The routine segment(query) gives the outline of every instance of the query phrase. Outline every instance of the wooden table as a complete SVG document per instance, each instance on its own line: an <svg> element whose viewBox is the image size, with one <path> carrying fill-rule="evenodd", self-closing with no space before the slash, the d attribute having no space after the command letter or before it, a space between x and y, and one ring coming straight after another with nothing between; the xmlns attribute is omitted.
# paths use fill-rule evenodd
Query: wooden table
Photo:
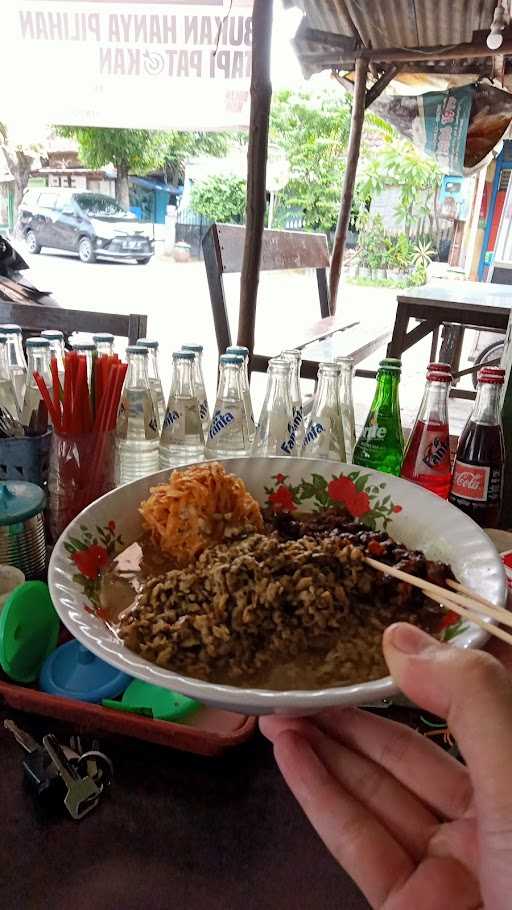
<svg viewBox="0 0 512 910"><path fill-rule="evenodd" d="M2 728L0 732L0 763L2 771L2 906L7 910L137 910L277 910L325 910L334 906L346 910L370 910L365 899L324 847L285 784L275 764L270 745L259 736L221 759L205 759L129 739L101 740L101 745L114 760L115 776L111 795L91 814L78 823L65 816L38 817L21 781L21 749ZM66 729L52 720L8 713L37 736L51 729L64 738Z"/></svg>
<svg viewBox="0 0 512 910"><path fill-rule="evenodd" d="M440 359L449 361L457 371L463 332L468 328L506 333L512 304L512 290L510 286L475 282L443 282L438 285L429 285L404 291L397 295L398 303L391 342L388 346L388 357L400 357L403 353L431 333L432 341L430 358L433 362L438 356L439 329L442 325L455 327L455 332L448 334L441 346ZM475 393L468 390L451 389L452 397L473 398ZM409 329L410 319L420 320L419 324Z"/></svg>

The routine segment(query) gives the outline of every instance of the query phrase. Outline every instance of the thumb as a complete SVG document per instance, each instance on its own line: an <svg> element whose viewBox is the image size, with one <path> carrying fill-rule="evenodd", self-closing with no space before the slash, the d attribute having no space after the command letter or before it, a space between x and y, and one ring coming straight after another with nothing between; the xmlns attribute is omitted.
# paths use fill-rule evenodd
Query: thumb
<svg viewBox="0 0 512 910"><path fill-rule="evenodd" d="M467 764L473 784L475 805L479 819L484 828L497 834L500 830L510 832L512 813L512 789L510 785L510 764L512 753L512 681L504 668L492 656L480 651L465 650L439 642L414 626L399 622L387 628L383 641L384 654L392 676L402 691L419 706L445 719L458 744Z"/></svg>

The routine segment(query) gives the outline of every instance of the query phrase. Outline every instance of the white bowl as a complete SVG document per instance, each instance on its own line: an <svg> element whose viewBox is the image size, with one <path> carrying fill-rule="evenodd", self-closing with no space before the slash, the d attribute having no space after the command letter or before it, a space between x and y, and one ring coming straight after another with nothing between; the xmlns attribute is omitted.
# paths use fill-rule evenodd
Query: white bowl
<svg viewBox="0 0 512 910"><path fill-rule="evenodd" d="M88 533L96 536L101 544L116 552L138 539L141 533L138 505L148 494L151 487L166 480L170 472L166 470L114 490L84 510L68 527L55 546L49 569L49 582L52 598L61 619L75 638L101 658L132 676L192 697L206 704L247 714L308 714L327 707L374 703L396 694L397 690L390 676L366 683L313 690L270 691L207 683L160 668L127 649L123 643L96 613L94 602L96 582L80 575L71 559L73 548L85 549L90 538L83 539ZM503 565L493 543L472 520L442 499L404 480L355 466L311 459L249 457L223 461L226 470L240 476L262 506L278 489L286 501L292 491L304 512L319 504L312 498L305 498L302 483L314 479L323 487L340 476L349 476L356 485L347 505L364 521L380 528L386 525L390 535L410 548L423 550L428 557L446 561L460 581L498 606L505 606L506 582ZM454 640L455 646L475 648L484 644L489 636L479 627L470 623ZM338 492L335 486L330 488L335 496Z"/></svg>

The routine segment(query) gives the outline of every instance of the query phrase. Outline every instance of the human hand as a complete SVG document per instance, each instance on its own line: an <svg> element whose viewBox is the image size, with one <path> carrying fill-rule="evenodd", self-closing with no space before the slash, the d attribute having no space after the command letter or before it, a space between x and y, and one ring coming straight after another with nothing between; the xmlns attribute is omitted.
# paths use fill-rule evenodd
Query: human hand
<svg viewBox="0 0 512 910"><path fill-rule="evenodd" d="M386 629L383 649L392 676L403 692L419 706L446 719L468 766L464 767L428 739L400 724L353 708L327 710L311 718L261 717L261 732L273 742L276 760L288 785L329 850L359 886L375 910L509 910L511 905L512 873L512 684L506 671L493 657L477 651L463 650L439 643L417 628L401 623Z"/></svg>

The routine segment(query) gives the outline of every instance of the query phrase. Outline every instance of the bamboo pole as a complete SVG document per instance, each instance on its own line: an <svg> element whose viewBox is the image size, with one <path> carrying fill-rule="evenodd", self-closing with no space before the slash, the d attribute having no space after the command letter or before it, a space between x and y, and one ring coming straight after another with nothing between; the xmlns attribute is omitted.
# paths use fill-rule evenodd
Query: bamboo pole
<svg viewBox="0 0 512 910"><path fill-rule="evenodd" d="M367 60L360 58L356 61L355 76L355 82L349 143L348 147L346 167L341 198L341 205L337 224L331 261L329 281L330 285L330 300L331 312L335 314L338 288L353 197L365 110L366 90L366 81L368 69L368 64Z"/></svg>
<svg viewBox="0 0 512 910"><path fill-rule="evenodd" d="M247 196L245 241L241 274L238 344L248 347L252 355L254 347L255 322L260 263L266 206L266 173L269 119L272 90L270 76L270 60L273 0L254 0L252 23L253 49L251 87L251 107L248 152Z"/></svg>

